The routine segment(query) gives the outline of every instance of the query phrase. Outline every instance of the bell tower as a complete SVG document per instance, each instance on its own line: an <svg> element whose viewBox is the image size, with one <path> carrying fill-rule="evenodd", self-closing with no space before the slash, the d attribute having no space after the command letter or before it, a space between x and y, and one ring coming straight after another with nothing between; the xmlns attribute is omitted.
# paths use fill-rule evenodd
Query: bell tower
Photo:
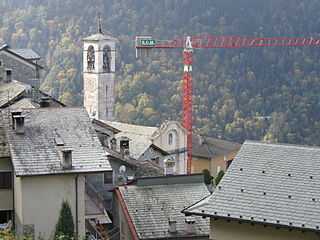
<svg viewBox="0 0 320 240"><path fill-rule="evenodd" d="M83 55L83 68L84 90L84 104L89 114L90 118L93 118L101 120L115 120L115 112L114 114L115 104L115 85L114 81L115 73L115 45L116 39L110 37L103 34L102 33L100 25L100 18L99 20L98 33L83 39L84 44Z"/></svg>

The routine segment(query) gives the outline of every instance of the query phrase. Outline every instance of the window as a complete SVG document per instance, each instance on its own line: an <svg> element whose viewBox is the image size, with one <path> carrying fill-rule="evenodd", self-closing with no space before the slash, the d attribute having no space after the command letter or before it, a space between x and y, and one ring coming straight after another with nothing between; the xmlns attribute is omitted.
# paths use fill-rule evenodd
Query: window
<svg viewBox="0 0 320 240"><path fill-rule="evenodd" d="M169 133L168 138L168 144L171 145L172 145L173 139L173 134L171 133Z"/></svg>
<svg viewBox="0 0 320 240"><path fill-rule="evenodd" d="M0 224L7 223L11 220L12 220L12 210L2 210L4 211L0 211Z"/></svg>
<svg viewBox="0 0 320 240"><path fill-rule="evenodd" d="M110 73L111 71L111 48L109 46L105 46L103 49L103 68L105 72Z"/></svg>
<svg viewBox="0 0 320 240"><path fill-rule="evenodd" d="M11 189L12 187L12 179L11 172L0 172L0 189Z"/></svg>
<svg viewBox="0 0 320 240"><path fill-rule="evenodd" d="M2 67L2 60L0 60L0 67Z"/></svg>
<svg viewBox="0 0 320 240"><path fill-rule="evenodd" d="M152 161L159 165L160 161L158 160L160 160L159 156L158 156L151 158Z"/></svg>
<svg viewBox="0 0 320 240"><path fill-rule="evenodd" d="M108 184L113 183L113 171L108 171L104 173L104 184Z"/></svg>
<svg viewBox="0 0 320 240"><path fill-rule="evenodd" d="M87 68L88 70L92 70L96 67L94 65L95 63L95 56L94 47L90 45L88 48L87 55Z"/></svg>

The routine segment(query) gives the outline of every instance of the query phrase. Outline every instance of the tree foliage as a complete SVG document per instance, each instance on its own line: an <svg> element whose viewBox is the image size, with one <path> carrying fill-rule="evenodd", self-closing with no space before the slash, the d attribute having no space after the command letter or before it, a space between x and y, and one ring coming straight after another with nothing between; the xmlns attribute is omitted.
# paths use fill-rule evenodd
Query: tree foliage
<svg viewBox="0 0 320 240"><path fill-rule="evenodd" d="M55 227L54 238L56 240L61 238L58 238L62 236L66 239L70 239L74 237L75 237L74 226L74 221L70 205L69 204L67 201L63 201L61 207L59 214L59 218L58 219Z"/></svg>
<svg viewBox="0 0 320 240"><path fill-rule="evenodd" d="M279 37L308 36L319 37L319 18L320 4L319 0L272 0L266 1L236 0L215 1L171 0L154 1L142 0L97 0L87 1L59 0L27 0L3 0L0 4L0 44L8 44L15 48L32 48L42 56L44 67L42 89L57 98L71 105L83 105L82 56L82 38L97 33L98 12L102 12L102 28L105 34L117 38L116 67L116 108L117 120L137 124L156 125L167 119L180 120L181 106L182 52L178 50L153 50L150 59L135 59L134 38L138 35L149 35L156 39L176 39L188 36L249 35L255 37ZM221 136L226 139L242 142L246 139L264 140L315 145L320 145L320 111L320 100L319 51L314 47L267 47L263 48L243 48L203 49L195 51L194 74L194 111L193 116L194 130L213 136Z"/></svg>
<svg viewBox="0 0 320 240"><path fill-rule="evenodd" d="M204 169L203 171L204 177L204 182L207 186L208 185L212 183L212 177L209 170L208 169Z"/></svg>
<svg viewBox="0 0 320 240"><path fill-rule="evenodd" d="M222 170L220 170L216 178L215 179L215 185L218 185L219 184L221 180L224 175L225 172Z"/></svg>

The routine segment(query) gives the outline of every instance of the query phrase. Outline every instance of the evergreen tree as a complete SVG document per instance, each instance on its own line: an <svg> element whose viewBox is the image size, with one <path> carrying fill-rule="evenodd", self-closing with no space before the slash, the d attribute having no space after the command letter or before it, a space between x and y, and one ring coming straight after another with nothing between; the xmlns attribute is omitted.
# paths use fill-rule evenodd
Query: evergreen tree
<svg viewBox="0 0 320 240"><path fill-rule="evenodd" d="M204 169L203 171L204 177L204 181L206 185L208 185L212 183L212 177L209 170L208 169Z"/></svg>
<svg viewBox="0 0 320 240"><path fill-rule="evenodd" d="M224 175L224 171L223 170L219 171L219 172L216 178L215 179L215 184L218 185Z"/></svg>
<svg viewBox="0 0 320 240"><path fill-rule="evenodd" d="M74 224L73 217L70 205L69 204L67 201L63 201L62 204L59 214L59 217L55 227L54 239L59 239L60 236L64 236L66 240L67 239L71 239L75 235L74 228Z"/></svg>

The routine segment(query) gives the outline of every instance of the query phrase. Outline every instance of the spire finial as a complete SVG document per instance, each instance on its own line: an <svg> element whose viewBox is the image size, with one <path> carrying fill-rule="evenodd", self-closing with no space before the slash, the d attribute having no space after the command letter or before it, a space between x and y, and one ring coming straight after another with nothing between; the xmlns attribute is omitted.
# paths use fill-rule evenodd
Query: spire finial
<svg viewBox="0 0 320 240"><path fill-rule="evenodd" d="M99 10L99 14L98 25L98 33L101 33L102 35L101 22L101 14Z"/></svg>

